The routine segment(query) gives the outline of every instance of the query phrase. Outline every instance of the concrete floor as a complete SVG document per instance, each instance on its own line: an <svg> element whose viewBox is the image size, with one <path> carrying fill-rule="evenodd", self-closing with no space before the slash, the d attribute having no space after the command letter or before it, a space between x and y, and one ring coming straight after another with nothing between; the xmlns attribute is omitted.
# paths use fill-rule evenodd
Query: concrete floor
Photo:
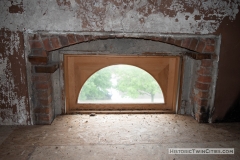
<svg viewBox="0 0 240 160"><path fill-rule="evenodd" d="M169 114L145 114L129 115L125 114L119 115L108 115L100 114L95 116L83 115L70 115L58 116L51 125L39 126L0 126L0 160L23 160L27 159L34 160L41 160L52 159L56 160L75 159L90 160L94 159L101 160L115 159L132 160L159 160L163 159L170 160L195 160L202 159L206 160L229 159L240 159L240 123L198 124L192 117ZM168 154L168 148L235 148L235 155L180 155Z"/></svg>

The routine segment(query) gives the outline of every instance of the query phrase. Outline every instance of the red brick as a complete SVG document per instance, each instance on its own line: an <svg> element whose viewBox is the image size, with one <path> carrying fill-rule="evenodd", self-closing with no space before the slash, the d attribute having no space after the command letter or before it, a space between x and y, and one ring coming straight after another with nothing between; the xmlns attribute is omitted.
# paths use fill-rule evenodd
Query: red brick
<svg viewBox="0 0 240 160"><path fill-rule="evenodd" d="M91 41L93 39L92 36L93 35L84 35L84 41ZM108 39L108 38L107 34L106 36L101 36L101 39Z"/></svg>
<svg viewBox="0 0 240 160"><path fill-rule="evenodd" d="M62 46L68 46L69 45L68 38L64 35L60 35L59 38L60 41Z"/></svg>
<svg viewBox="0 0 240 160"><path fill-rule="evenodd" d="M199 90L197 95L195 95L201 98L208 98L209 96L209 91L205 91Z"/></svg>
<svg viewBox="0 0 240 160"><path fill-rule="evenodd" d="M47 106L51 104L52 102L52 97L50 96L48 97L46 98L48 99L38 99L39 103L44 106Z"/></svg>
<svg viewBox="0 0 240 160"><path fill-rule="evenodd" d="M198 74L205 75L211 75L212 71L212 68L208 67L200 67L200 68L197 72Z"/></svg>
<svg viewBox="0 0 240 160"><path fill-rule="evenodd" d="M197 79L198 82L206 83L210 83L212 81L212 77L211 76L207 76L199 75Z"/></svg>
<svg viewBox="0 0 240 160"><path fill-rule="evenodd" d="M187 39L183 39L182 44L181 46L185 48L188 48L191 42L191 38L185 38Z"/></svg>
<svg viewBox="0 0 240 160"><path fill-rule="evenodd" d="M43 57L47 57L47 52L45 50L41 49L32 49L31 54L31 56Z"/></svg>
<svg viewBox="0 0 240 160"><path fill-rule="evenodd" d="M49 34L42 34L40 35L41 39L44 39L49 38Z"/></svg>
<svg viewBox="0 0 240 160"><path fill-rule="evenodd" d="M36 40L40 40L40 36L37 34L32 34L34 35L29 35L28 37L29 41Z"/></svg>
<svg viewBox="0 0 240 160"><path fill-rule="evenodd" d="M93 39L92 35L84 35L85 41L89 41ZM101 34L100 39L109 39L109 36L107 35L102 35ZM123 35L122 37L118 37L120 38L124 37Z"/></svg>
<svg viewBox="0 0 240 160"><path fill-rule="evenodd" d="M36 89L47 89L51 87L51 83L49 82L41 82L36 84Z"/></svg>
<svg viewBox="0 0 240 160"><path fill-rule="evenodd" d="M204 42L200 40L197 46L196 51L200 53L202 53L205 46L205 42Z"/></svg>
<svg viewBox="0 0 240 160"><path fill-rule="evenodd" d="M204 48L204 52L210 53L214 53L215 51L215 46L213 45L206 45L205 50Z"/></svg>
<svg viewBox="0 0 240 160"><path fill-rule="evenodd" d="M48 60L48 59L47 55L46 57L38 56L32 56L31 53L28 57L29 62L34 65L45 64L47 64Z"/></svg>
<svg viewBox="0 0 240 160"><path fill-rule="evenodd" d="M75 44L77 42L74 34L68 34L67 37L70 44Z"/></svg>
<svg viewBox="0 0 240 160"><path fill-rule="evenodd" d="M59 41L58 37L52 37L50 38L53 48L54 49L58 49L62 47Z"/></svg>
<svg viewBox="0 0 240 160"><path fill-rule="evenodd" d="M111 39L116 38L116 35L112 34L111 34L107 36ZM100 36L93 36L93 39L100 39Z"/></svg>
<svg viewBox="0 0 240 160"><path fill-rule="evenodd" d="M82 35L75 35L77 41L79 42L83 42L84 40L84 36Z"/></svg>
<svg viewBox="0 0 240 160"><path fill-rule="evenodd" d="M124 36L124 34L118 34L114 36L117 38L123 38ZM100 40L101 38L103 36L100 36Z"/></svg>
<svg viewBox="0 0 240 160"><path fill-rule="evenodd" d="M59 65L55 63L51 63L53 64L43 65L39 65L35 66L35 73L54 73L59 67Z"/></svg>
<svg viewBox="0 0 240 160"><path fill-rule="evenodd" d="M168 38L167 42L171 44L174 44L175 43L175 39L171 37L168 37Z"/></svg>
<svg viewBox="0 0 240 160"><path fill-rule="evenodd" d="M48 107L43 107L45 108L39 107L34 110L36 112L34 113L45 114L49 114L50 112L50 108Z"/></svg>
<svg viewBox="0 0 240 160"><path fill-rule="evenodd" d="M100 38L101 37L97 35L93 35L95 36L92 36L92 40L99 40ZM109 35L109 38L114 39L112 38L116 38L115 35Z"/></svg>
<svg viewBox="0 0 240 160"><path fill-rule="evenodd" d="M51 119L50 115L46 114L39 114L38 117L39 121L42 122L40 121L45 121L49 122Z"/></svg>
<svg viewBox="0 0 240 160"><path fill-rule="evenodd" d="M140 37L145 40L152 40L156 38L153 36L146 35L144 36L137 36L137 39L141 38ZM104 37L106 37L105 35ZM123 37L124 37L124 36L123 35Z"/></svg>
<svg viewBox="0 0 240 160"><path fill-rule="evenodd" d="M45 81L49 81L51 77L50 78L50 74L46 74L42 73L44 74L36 74L32 76L32 81L38 81L42 82Z"/></svg>
<svg viewBox="0 0 240 160"><path fill-rule="evenodd" d="M46 89L44 90L38 91L37 94L38 99L40 99L44 100L48 99L48 98L51 94L51 90L50 89Z"/></svg>
<svg viewBox="0 0 240 160"><path fill-rule="evenodd" d="M211 38L206 38L205 40L207 44L210 44L215 45L215 39Z"/></svg>
<svg viewBox="0 0 240 160"><path fill-rule="evenodd" d="M180 40L176 39L175 41L175 45L180 46L181 46L182 42L182 40Z"/></svg>
<svg viewBox="0 0 240 160"><path fill-rule="evenodd" d="M189 49L191 50L195 50L198 43L198 39L193 38L190 44Z"/></svg>
<svg viewBox="0 0 240 160"><path fill-rule="evenodd" d="M34 49L38 49L43 47L41 41L29 41L30 45L31 48Z"/></svg>
<svg viewBox="0 0 240 160"><path fill-rule="evenodd" d="M207 107L208 105L208 100L206 99L201 99L199 98L196 102L200 107L204 106L202 107Z"/></svg>
<svg viewBox="0 0 240 160"><path fill-rule="evenodd" d="M50 43L49 38L45 38L44 40L43 38L43 42L45 50L49 51L53 50L53 48Z"/></svg>
<svg viewBox="0 0 240 160"><path fill-rule="evenodd" d="M195 85L196 88L203 90L208 90L210 88L210 84L200 83L201 82L196 82Z"/></svg>
<svg viewBox="0 0 240 160"><path fill-rule="evenodd" d="M91 40L99 40L101 36L97 35L92 35L91 38ZM110 34L112 35L108 35L108 39L115 39L116 37L117 36Z"/></svg>
<svg viewBox="0 0 240 160"><path fill-rule="evenodd" d="M213 65L213 60L208 59L205 59L201 60L201 66L204 67L212 67Z"/></svg>
<svg viewBox="0 0 240 160"><path fill-rule="evenodd" d="M161 42L166 42L167 41L167 37L161 36L163 37L155 37L155 40Z"/></svg>

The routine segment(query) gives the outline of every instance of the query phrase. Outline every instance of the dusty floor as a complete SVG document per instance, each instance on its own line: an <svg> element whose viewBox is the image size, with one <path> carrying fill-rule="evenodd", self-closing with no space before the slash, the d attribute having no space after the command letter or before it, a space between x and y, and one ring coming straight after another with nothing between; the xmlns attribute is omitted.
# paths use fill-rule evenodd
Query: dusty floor
<svg viewBox="0 0 240 160"><path fill-rule="evenodd" d="M19 160L23 159L38 160L52 159L56 160L75 159L89 160L94 159L102 160L113 159L136 160L159 160L163 159L170 160L188 160L209 159L213 160L222 159L240 159L240 123L198 124L192 117L169 114L127 115L128 114L118 115L99 115L94 116L84 115L67 115L57 117L51 125L39 126L0 126L0 159L7 160ZM235 148L235 155L180 155L168 154L168 148Z"/></svg>

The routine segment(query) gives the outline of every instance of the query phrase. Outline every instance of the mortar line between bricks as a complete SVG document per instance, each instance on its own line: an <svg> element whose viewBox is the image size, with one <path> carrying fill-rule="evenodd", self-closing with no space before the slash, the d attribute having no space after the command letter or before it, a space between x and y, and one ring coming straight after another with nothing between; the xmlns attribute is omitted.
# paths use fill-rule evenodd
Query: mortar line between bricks
<svg viewBox="0 0 240 160"><path fill-rule="evenodd" d="M213 83L211 82L203 82L197 81L195 82L203 84L207 84L211 85Z"/></svg>
<svg viewBox="0 0 240 160"><path fill-rule="evenodd" d="M205 74L197 73L198 75L205 76L211 76L213 74Z"/></svg>

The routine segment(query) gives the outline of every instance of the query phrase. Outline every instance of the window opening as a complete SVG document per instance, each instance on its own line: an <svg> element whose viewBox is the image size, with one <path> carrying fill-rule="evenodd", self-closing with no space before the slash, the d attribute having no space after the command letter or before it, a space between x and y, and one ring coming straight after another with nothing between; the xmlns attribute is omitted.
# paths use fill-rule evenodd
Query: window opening
<svg viewBox="0 0 240 160"><path fill-rule="evenodd" d="M85 103L164 103L164 97L161 88L156 80L147 72L141 68L130 65L112 65L99 70L89 77L82 87L79 93L77 102L80 104Z"/></svg>

